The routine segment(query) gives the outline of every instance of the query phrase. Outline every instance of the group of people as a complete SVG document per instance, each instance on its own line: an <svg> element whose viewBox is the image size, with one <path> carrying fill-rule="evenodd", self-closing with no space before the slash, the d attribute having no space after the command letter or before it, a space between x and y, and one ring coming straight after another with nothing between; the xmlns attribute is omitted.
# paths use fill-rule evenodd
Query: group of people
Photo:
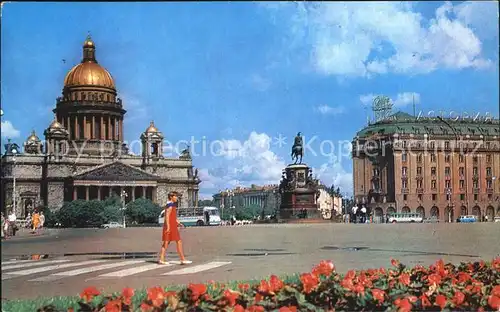
<svg viewBox="0 0 500 312"><path fill-rule="evenodd" d="M17 217L14 211L12 209L6 218L2 212L1 216L2 228L5 239L11 236L15 236L16 232L19 230L17 224ZM41 229L43 228L45 222L45 218L44 213L35 209L32 215L29 212L26 219L26 227L32 229L32 233L35 234Z"/></svg>

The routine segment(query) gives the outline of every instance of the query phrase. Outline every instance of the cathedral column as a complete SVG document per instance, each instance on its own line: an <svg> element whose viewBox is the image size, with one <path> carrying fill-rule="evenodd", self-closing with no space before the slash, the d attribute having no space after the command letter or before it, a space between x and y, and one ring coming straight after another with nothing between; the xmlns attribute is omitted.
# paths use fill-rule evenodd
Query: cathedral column
<svg viewBox="0 0 500 312"><path fill-rule="evenodd" d="M83 128L84 126L83 133L84 139L88 139L87 121L86 116L83 116Z"/></svg>
<svg viewBox="0 0 500 312"><path fill-rule="evenodd" d="M96 132L95 134L96 127L96 123L95 116L92 116L91 127L91 139L96 139Z"/></svg>
<svg viewBox="0 0 500 312"><path fill-rule="evenodd" d="M157 189L156 187L152 187L152 200L155 204L157 201Z"/></svg>
<svg viewBox="0 0 500 312"><path fill-rule="evenodd" d="M71 128L72 128L70 122L70 118L69 116L67 117L66 126L67 124L66 129L67 129L69 133L69 137L71 140L73 132Z"/></svg>
<svg viewBox="0 0 500 312"><path fill-rule="evenodd" d="M73 186L73 200L77 200L78 198L77 190L77 186Z"/></svg>
<svg viewBox="0 0 500 312"><path fill-rule="evenodd" d="M101 200L101 188L102 187L98 186L97 191L97 196L98 200Z"/></svg>
<svg viewBox="0 0 500 312"><path fill-rule="evenodd" d="M79 139L79 131L78 118L75 114L74 125L74 139Z"/></svg>
<svg viewBox="0 0 500 312"><path fill-rule="evenodd" d="M85 198L88 202L89 198L90 193L89 195L90 188L89 186L85 186L85 190L86 194L85 193L86 198Z"/></svg>
<svg viewBox="0 0 500 312"><path fill-rule="evenodd" d="M118 140L123 141L124 138L123 133L123 121L124 120L120 119L119 124L119 137L120 139Z"/></svg>
<svg viewBox="0 0 500 312"><path fill-rule="evenodd" d="M135 201L135 186L132 186L131 189L131 201Z"/></svg>
<svg viewBox="0 0 500 312"><path fill-rule="evenodd" d="M107 119L108 134L107 138L108 140L112 140L112 131L111 120L111 116L108 116Z"/></svg>
<svg viewBox="0 0 500 312"><path fill-rule="evenodd" d="M101 116L100 127L101 131L100 129L100 138L101 140L105 140L105 129L104 120L104 116Z"/></svg>
<svg viewBox="0 0 500 312"><path fill-rule="evenodd" d="M147 194L146 187L144 186L142 186L142 197L145 199L147 199Z"/></svg>

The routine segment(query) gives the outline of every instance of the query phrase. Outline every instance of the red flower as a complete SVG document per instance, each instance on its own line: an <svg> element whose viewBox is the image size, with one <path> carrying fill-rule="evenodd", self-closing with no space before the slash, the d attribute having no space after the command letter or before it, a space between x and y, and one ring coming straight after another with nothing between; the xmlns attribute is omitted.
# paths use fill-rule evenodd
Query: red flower
<svg viewBox="0 0 500 312"><path fill-rule="evenodd" d="M409 301L409 300L405 298L406 299L396 299L394 302L394 304L398 307L400 312L406 312L411 311L412 307L412 305Z"/></svg>
<svg viewBox="0 0 500 312"><path fill-rule="evenodd" d="M494 296L500 297L500 285L498 285L494 287L493 288L491 292L491 295Z"/></svg>
<svg viewBox="0 0 500 312"><path fill-rule="evenodd" d="M142 312L146 312L152 310L152 307L148 304L144 302L142 303L141 303L140 307Z"/></svg>
<svg viewBox="0 0 500 312"><path fill-rule="evenodd" d="M254 298L255 303L257 303L261 301L262 299L262 295L260 293L256 293L256 294Z"/></svg>
<svg viewBox="0 0 500 312"><path fill-rule="evenodd" d="M232 290L226 289L223 294L224 294L224 297L228 300L229 304L231 307L235 306L236 302L236 301L239 297L239 293L231 291Z"/></svg>
<svg viewBox="0 0 500 312"><path fill-rule="evenodd" d="M313 274L318 277L321 275L328 277L334 272L335 268L332 262L323 260L324 261L321 261L319 265L315 267L312 271L312 275Z"/></svg>
<svg viewBox="0 0 500 312"><path fill-rule="evenodd" d="M496 296L489 296L488 300L488 304L492 309L496 310L500 310L500 297Z"/></svg>
<svg viewBox="0 0 500 312"><path fill-rule="evenodd" d="M370 288L374 287L373 286L371 281L366 275L363 271L359 276L358 278L358 282L365 287Z"/></svg>
<svg viewBox="0 0 500 312"><path fill-rule="evenodd" d="M346 273L344 278L347 278L352 279L356 277L356 272L354 270L350 270Z"/></svg>
<svg viewBox="0 0 500 312"><path fill-rule="evenodd" d="M265 280L261 280L260 285L258 287L258 292L265 293L263 294L267 294L271 293L271 287L267 281Z"/></svg>
<svg viewBox="0 0 500 312"><path fill-rule="evenodd" d="M237 305L234 307L233 312L245 312L245 309L242 307L244 306L242 306L238 304L239 305Z"/></svg>
<svg viewBox="0 0 500 312"><path fill-rule="evenodd" d="M131 303L131 299L134 295L134 289L130 288L124 288L122 291L122 297L124 298L124 302L128 305L132 304Z"/></svg>
<svg viewBox="0 0 500 312"><path fill-rule="evenodd" d="M360 284L356 284L353 289L353 291L357 294L365 295L364 294L365 288Z"/></svg>
<svg viewBox="0 0 500 312"><path fill-rule="evenodd" d="M147 299L152 301L153 306L156 307L160 307L164 302L165 298L165 294L164 290L160 287L156 286L158 287L153 287L148 289L147 292Z"/></svg>
<svg viewBox="0 0 500 312"><path fill-rule="evenodd" d="M281 307L279 310L279 312L296 312L297 310L298 309L294 306L290 306L286 307Z"/></svg>
<svg viewBox="0 0 500 312"><path fill-rule="evenodd" d="M273 275L272 275L269 282L270 290L275 293L279 291L282 287L283 289L284 284L277 276Z"/></svg>
<svg viewBox="0 0 500 312"><path fill-rule="evenodd" d="M81 294L80 293L80 297L86 302L89 302L96 296L100 295L99 289L98 291L97 288L93 286L91 286L86 288L85 288Z"/></svg>
<svg viewBox="0 0 500 312"><path fill-rule="evenodd" d="M435 300L435 304L441 308L443 310L447 303L447 298L445 296L441 295L437 295Z"/></svg>
<svg viewBox="0 0 500 312"><path fill-rule="evenodd" d="M407 296L406 298L406 300L407 298L410 303L414 303L417 302L418 298L416 296L410 295L411 296Z"/></svg>
<svg viewBox="0 0 500 312"><path fill-rule="evenodd" d="M319 281L317 277L312 274L308 273L305 273L300 276L300 279L303 285L304 291L305 293L309 293L318 285Z"/></svg>
<svg viewBox="0 0 500 312"><path fill-rule="evenodd" d="M346 277L341 281L340 285L346 289L351 290L354 288L354 284L352 279Z"/></svg>
<svg viewBox="0 0 500 312"><path fill-rule="evenodd" d="M255 305L250 306L247 310L249 312L261 312L265 311L264 307Z"/></svg>
<svg viewBox="0 0 500 312"><path fill-rule="evenodd" d="M405 273L402 273L399 277L399 282L404 285L407 286L410 284L410 278L409 274Z"/></svg>
<svg viewBox="0 0 500 312"><path fill-rule="evenodd" d="M452 301L455 306L459 306L463 303L465 299L465 295L461 292L460 291L456 291L452 300Z"/></svg>
<svg viewBox="0 0 500 312"><path fill-rule="evenodd" d="M497 270L500 270L500 257L495 258L492 262L492 267Z"/></svg>
<svg viewBox="0 0 500 312"><path fill-rule="evenodd" d="M436 285L440 285L441 281L441 276L437 274L432 274L427 277L429 286L430 285L434 284Z"/></svg>
<svg viewBox="0 0 500 312"><path fill-rule="evenodd" d="M189 284L189 286L188 288L191 292L191 298L193 301L197 301L200 297L206 293L207 289L206 285L202 284Z"/></svg>
<svg viewBox="0 0 500 312"><path fill-rule="evenodd" d="M378 303L382 303L384 302L385 292L383 290L377 289L373 289L371 290L374 300L380 302Z"/></svg>
<svg viewBox="0 0 500 312"><path fill-rule="evenodd" d="M105 306L105 311L108 312L121 312L121 304L120 300L109 300Z"/></svg>
<svg viewBox="0 0 500 312"><path fill-rule="evenodd" d="M238 284L238 288L239 288L241 292L245 292L246 291L250 288L249 284Z"/></svg>
<svg viewBox="0 0 500 312"><path fill-rule="evenodd" d="M471 278L470 274L469 274L465 272L459 272L458 275L458 282L460 283L464 283L470 280L471 280Z"/></svg>
<svg viewBox="0 0 500 312"><path fill-rule="evenodd" d="M391 258L391 265L395 267L398 267L400 263L399 262L398 260L394 259Z"/></svg>
<svg viewBox="0 0 500 312"><path fill-rule="evenodd" d="M422 306L425 310L426 307L431 307L432 305L432 303L431 303L426 295L422 295L420 298L422 302Z"/></svg>

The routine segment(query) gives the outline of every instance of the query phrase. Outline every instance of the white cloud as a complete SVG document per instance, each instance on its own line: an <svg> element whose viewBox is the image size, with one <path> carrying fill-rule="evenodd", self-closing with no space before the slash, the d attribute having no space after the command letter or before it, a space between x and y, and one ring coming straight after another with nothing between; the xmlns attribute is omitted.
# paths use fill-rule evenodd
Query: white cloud
<svg viewBox="0 0 500 312"><path fill-rule="evenodd" d="M404 93L399 93L395 96L390 98L395 107L398 108L403 107L409 105L413 103L418 104L420 103L420 94L415 92L402 92ZM371 94L362 95L360 96L360 100L363 105L369 106L371 105L373 101L373 100L379 95L370 93Z"/></svg>
<svg viewBox="0 0 500 312"><path fill-rule="evenodd" d="M499 23L498 25L499 13L499 5L498 1L466 1L454 7L454 11L460 21L466 25L471 27L479 37L486 39L494 37L490 34L497 34L497 40L498 42Z"/></svg>
<svg viewBox="0 0 500 312"><path fill-rule="evenodd" d="M330 161L316 168L313 168L313 173L321 182L327 186L335 185L335 187L340 187L342 193L348 195L352 195L353 189L353 176L352 172L347 172L343 167L341 162L336 156L332 156Z"/></svg>
<svg viewBox="0 0 500 312"><path fill-rule="evenodd" d="M268 79L259 74L255 74L250 77L250 82L253 87L257 90L262 92L268 90L272 84L271 80Z"/></svg>
<svg viewBox="0 0 500 312"><path fill-rule="evenodd" d="M144 103L135 97L128 95L121 95L123 106L123 108L128 111L125 115L125 123L130 124L133 122L137 122L146 121L150 118L151 114L149 112L149 107ZM145 124L145 130L148 124Z"/></svg>
<svg viewBox="0 0 500 312"><path fill-rule="evenodd" d="M20 136L20 131L16 129L10 121L6 120L1 122L1 134L2 138L16 138Z"/></svg>
<svg viewBox="0 0 500 312"><path fill-rule="evenodd" d="M326 105L321 105L315 108L315 110L324 115L336 115L344 113L345 109L343 106L340 106L332 107L325 104Z"/></svg>
<svg viewBox="0 0 500 312"><path fill-rule="evenodd" d="M268 8L275 19L278 12L283 12L287 20L284 25L289 29L289 40L284 44L292 49L291 54L295 54L306 47L310 47L306 54L311 57L311 64L317 72L328 75L363 76L368 77L375 74L396 73L408 74L429 73L439 68L452 69L475 68L481 69L490 66L490 61L482 57L481 44L471 25L481 23L477 13L482 6L469 4L453 6L448 1L436 10L433 18L427 20L411 3L401 2L365 2L361 3L323 2L290 2ZM458 17L451 14L457 12Z"/></svg>
<svg viewBox="0 0 500 312"><path fill-rule="evenodd" d="M259 133L252 131L247 140L243 142L236 140L221 140L221 146L217 153L221 161L219 166L215 166L211 168L204 168L199 170L199 176L202 181L200 186L202 189L201 193L205 194L214 193L227 188L233 188L237 186L248 186L252 184L260 185L278 183L281 177L282 169L286 166L285 162L270 150L272 141L271 137L264 133Z"/></svg>

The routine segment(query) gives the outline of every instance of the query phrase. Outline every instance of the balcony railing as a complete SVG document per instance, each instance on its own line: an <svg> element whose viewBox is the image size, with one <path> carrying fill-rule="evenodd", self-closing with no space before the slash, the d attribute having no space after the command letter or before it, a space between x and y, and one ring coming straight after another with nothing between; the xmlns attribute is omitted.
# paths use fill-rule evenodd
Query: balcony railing
<svg viewBox="0 0 500 312"><path fill-rule="evenodd" d="M402 188L402 193L404 194L408 194L409 192L408 188Z"/></svg>
<svg viewBox="0 0 500 312"><path fill-rule="evenodd" d="M424 189L422 188L417 188L416 190L417 194L423 194L424 193Z"/></svg>
<svg viewBox="0 0 500 312"><path fill-rule="evenodd" d="M488 187L486 190L487 194L493 194L494 191L492 187Z"/></svg>
<svg viewBox="0 0 500 312"><path fill-rule="evenodd" d="M480 190L479 188L473 188L473 194L479 194Z"/></svg>

